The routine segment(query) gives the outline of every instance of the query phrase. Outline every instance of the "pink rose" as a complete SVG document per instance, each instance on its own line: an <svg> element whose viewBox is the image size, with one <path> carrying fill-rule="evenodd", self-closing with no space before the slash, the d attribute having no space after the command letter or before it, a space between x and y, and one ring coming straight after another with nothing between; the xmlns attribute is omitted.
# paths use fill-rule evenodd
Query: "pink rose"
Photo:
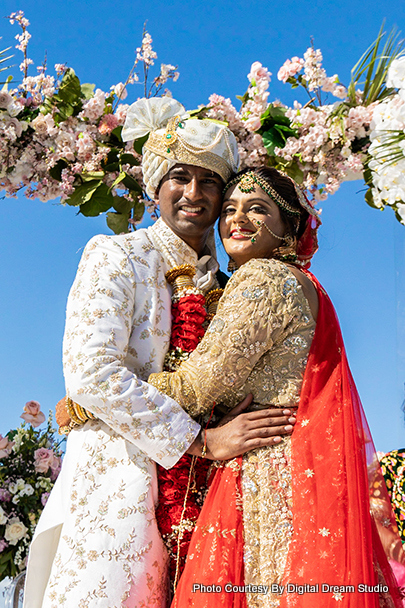
<svg viewBox="0 0 405 608"><path fill-rule="evenodd" d="M60 459L54 453L52 449L40 448L34 452L35 463L34 464L36 473L47 473L49 469L51 469L52 477L55 473L56 475L55 479L60 469Z"/></svg>
<svg viewBox="0 0 405 608"><path fill-rule="evenodd" d="M257 85L257 81L261 79L265 79L269 81L270 79L271 74L268 70L267 68L263 67L261 63L256 61L252 64L250 72L248 75L248 78L250 82L255 82Z"/></svg>
<svg viewBox="0 0 405 608"><path fill-rule="evenodd" d="M0 458L4 458L9 456L11 452L14 442L10 442L7 437L2 437L1 433L0 435Z"/></svg>
<svg viewBox="0 0 405 608"><path fill-rule="evenodd" d="M11 102L12 104L13 98L5 91L1 91L0 94L0 108L5 109L6 109L8 105L10 105Z"/></svg>
<svg viewBox="0 0 405 608"><path fill-rule="evenodd" d="M20 417L26 422L30 423L34 428L42 424L45 420L45 416L40 410L40 404L36 401L33 400L26 403L24 407L24 413Z"/></svg>

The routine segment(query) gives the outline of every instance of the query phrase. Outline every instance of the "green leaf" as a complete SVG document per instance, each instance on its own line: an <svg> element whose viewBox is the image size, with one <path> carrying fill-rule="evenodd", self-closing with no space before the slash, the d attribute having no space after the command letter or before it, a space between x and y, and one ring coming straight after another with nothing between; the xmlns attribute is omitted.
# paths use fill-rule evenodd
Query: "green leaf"
<svg viewBox="0 0 405 608"><path fill-rule="evenodd" d="M114 195L113 200L114 198L113 206L116 212L121 214L125 214L128 216L129 213L133 206L133 201L128 199L124 197Z"/></svg>
<svg viewBox="0 0 405 608"><path fill-rule="evenodd" d="M123 144L121 135L123 127L121 126L117 126L119 127L114 128L111 133L110 137L114 142L114 139L118 141L119 143Z"/></svg>
<svg viewBox="0 0 405 608"><path fill-rule="evenodd" d="M125 186L125 187L134 192L137 194L142 194L142 189L138 182L131 176L127 174L125 174L125 178L121 181Z"/></svg>
<svg viewBox="0 0 405 608"><path fill-rule="evenodd" d="M120 159L121 164L129 164L132 166L139 166L139 161L132 154L128 153L123 153L125 154L121 154Z"/></svg>
<svg viewBox="0 0 405 608"><path fill-rule="evenodd" d="M269 105L265 111L261 116L261 122L263 125L266 121L270 120L274 122L285 124L290 124L289 118L285 116L286 112L286 108L279 106L274 106L273 104L269 104Z"/></svg>
<svg viewBox="0 0 405 608"><path fill-rule="evenodd" d="M376 209L378 209L377 205L374 202L371 188L369 188L366 193L365 196L365 200L368 205Z"/></svg>
<svg viewBox="0 0 405 608"><path fill-rule="evenodd" d="M283 148L285 144L285 139L280 133L277 128L273 127L267 131L262 135L264 145L269 154L272 156L275 154L275 147Z"/></svg>
<svg viewBox="0 0 405 608"><path fill-rule="evenodd" d="M129 227L128 223L129 217L129 213L125 214L113 212L107 212L107 225L115 234L128 233L129 231Z"/></svg>
<svg viewBox="0 0 405 608"><path fill-rule="evenodd" d="M112 207L114 203L114 198L106 184L101 183L87 200L85 203L80 206L80 213L86 216L91 217L95 217L106 211Z"/></svg>
<svg viewBox="0 0 405 608"><path fill-rule="evenodd" d="M81 86L81 92L84 98L87 100L91 99L94 95L95 84L85 83L84 82Z"/></svg>
<svg viewBox="0 0 405 608"><path fill-rule="evenodd" d="M190 118L206 118L206 116L210 108L209 109L207 106L203 106L199 108L194 110L187 111L188 114Z"/></svg>
<svg viewBox="0 0 405 608"><path fill-rule="evenodd" d="M57 95L58 98L69 104L74 104L82 98L82 92L80 83L79 79L72 68L68 68L63 76Z"/></svg>
<svg viewBox="0 0 405 608"><path fill-rule="evenodd" d="M142 154L142 150L143 146L146 142L149 136L150 135L146 135L145 137L139 138L134 141L133 146L134 150L139 154Z"/></svg>
<svg viewBox="0 0 405 608"><path fill-rule="evenodd" d="M126 176L126 173L122 171L121 171L110 187L110 191L116 186L123 181Z"/></svg>
<svg viewBox="0 0 405 608"><path fill-rule="evenodd" d="M249 98L249 94L248 91L246 91L243 96L236 96L236 98L240 101L241 101L242 106L245 105Z"/></svg>
<svg viewBox="0 0 405 608"><path fill-rule="evenodd" d="M135 221L140 221L142 218L144 214L145 210L145 206L143 202L141 202L137 201L134 206L134 210L133 211L132 216Z"/></svg>
<svg viewBox="0 0 405 608"><path fill-rule="evenodd" d="M115 148L112 148L108 153L108 154L103 164L104 166L105 172L119 171L119 162L118 157L119 153L119 149Z"/></svg>
<svg viewBox="0 0 405 608"><path fill-rule="evenodd" d="M74 191L65 202L71 206L77 206L82 205L87 202L91 198L93 194L100 184L100 180L91 180L91 181L84 183L77 187L76 187Z"/></svg>
<svg viewBox="0 0 405 608"><path fill-rule="evenodd" d="M373 186L372 172L367 163L364 166L363 177L365 184L371 187Z"/></svg>
<svg viewBox="0 0 405 608"><path fill-rule="evenodd" d="M83 181L86 182L95 179L101 180L105 175L105 171L94 171L92 172L82 172L80 175Z"/></svg>
<svg viewBox="0 0 405 608"><path fill-rule="evenodd" d="M388 89L385 84L388 70L393 60L405 53L404 41L398 39L398 35L394 28L389 32L384 45L381 45L386 34L383 30L384 26L383 22L376 40L365 52L353 68L351 74L351 82L348 89L349 99L352 105L356 105L356 88L359 84L363 88L363 92L362 96L364 105L369 105L375 101L380 101L394 92L393 89Z"/></svg>
<svg viewBox="0 0 405 608"><path fill-rule="evenodd" d="M64 159L59 159L55 165L53 167L49 169L49 173L52 178L58 181L61 181L61 174L62 170L66 168L68 166L68 162Z"/></svg>
<svg viewBox="0 0 405 608"><path fill-rule="evenodd" d="M301 170L296 162L292 161L291 161L286 165L284 166L283 170L295 181L300 184L302 184L304 180L304 174L302 170Z"/></svg>

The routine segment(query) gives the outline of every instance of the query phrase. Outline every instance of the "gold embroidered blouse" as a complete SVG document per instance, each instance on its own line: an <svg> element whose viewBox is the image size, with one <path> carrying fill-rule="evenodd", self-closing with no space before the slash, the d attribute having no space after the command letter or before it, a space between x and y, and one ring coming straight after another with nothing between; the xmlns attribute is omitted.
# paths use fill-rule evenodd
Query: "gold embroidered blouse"
<svg viewBox="0 0 405 608"><path fill-rule="evenodd" d="M230 409L236 405L250 392L254 395L254 408L260 408L272 404L278 408L297 405L308 354L315 328L315 323L299 282L289 268L279 261L270 259L253 259L242 266L230 279L219 303L217 314L197 348L175 373L164 372L150 375L148 382L180 403L189 414L195 417L210 410L214 401L220 402ZM245 583L261 585L281 582L292 530L291 478L290 469L291 441L287 436L280 444L246 453L243 459L242 475L244 521ZM275 607L279 605L279 596L269 592L265 594L246 594L249 608Z"/></svg>
<svg viewBox="0 0 405 608"><path fill-rule="evenodd" d="M287 266L276 260L253 259L242 266L230 279L219 303L217 313L197 348L175 373L165 372L150 375L148 382L164 393L176 399L189 414L195 417L210 410L214 401L221 402L230 409L239 403L249 392L253 393L256 407L272 404L281 407L294 405L298 402L303 374L315 324L300 284Z"/></svg>

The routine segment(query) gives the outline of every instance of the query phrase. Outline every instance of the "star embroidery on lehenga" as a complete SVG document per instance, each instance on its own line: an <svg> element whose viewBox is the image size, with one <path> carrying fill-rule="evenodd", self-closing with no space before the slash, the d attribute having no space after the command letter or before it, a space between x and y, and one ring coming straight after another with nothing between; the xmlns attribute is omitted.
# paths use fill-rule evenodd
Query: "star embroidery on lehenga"
<svg viewBox="0 0 405 608"><path fill-rule="evenodd" d="M343 594L341 593L335 592L337 593L334 593L332 597L337 601L342 601L343 599Z"/></svg>
<svg viewBox="0 0 405 608"><path fill-rule="evenodd" d="M304 427L308 425L310 421L308 420L310 419L305 418L303 420L302 418L301 425L303 427Z"/></svg>
<svg viewBox="0 0 405 608"><path fill-rule="evenodd" d="M318 533L322 536L324 537L328 537L330 534L330 530L326 528L321 528Z"/></svg>
<svg viewBox="0 0 405 608"><path fill-rule="evenodd" d="M314 364L311 369L313 373L316 373L320 371L321 366L318 364Z"/></svg>
<svg viewBox="0 0 405 608"><path fill-rule="evenodd" d="M325 559L329 557L329 556L328 552L324 551L321 551L319 554L320 559Z"/></svg>
<svg viewBox="0 0 405 608"><path fill-rule="evenodd" d="M305 473L308 478L312 478L314 475L315 474L313 470L309 469L308 469L304 471L306 472Z"/></svg>

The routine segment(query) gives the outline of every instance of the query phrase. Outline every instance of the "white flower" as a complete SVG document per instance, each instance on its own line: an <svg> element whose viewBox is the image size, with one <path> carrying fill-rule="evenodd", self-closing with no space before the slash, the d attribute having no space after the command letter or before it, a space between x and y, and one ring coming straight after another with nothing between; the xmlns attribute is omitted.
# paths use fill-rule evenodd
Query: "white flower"
<svg viewBox="0 0 405 608"><path fill-rule="evenodd" d="M6 526L5 533L4 537L6 541L8 541L10 545L17 545L18 541L25 537L28 531L27 527L17 518L19 517L15 517L10 520L8 525Z"/></svg>
<svg viewBox="0 0 405 608"><path fill-rule="evenodd" d="M7 521L8 519L6 514L2 508L1 506L0 508L0 525L4 525Z"/></svg>
<svg viewBox="0 0 405 608"><path fill-rule="evenodd" d="M31 484L26 483L24 486L24 487L19 493L20 496L25 496L23 495L30 496L34 493L34 489Z"/></svg>
<svg viewBox="0 0 405 608"><path fill-rule="evenodd" d="M392 62L390 67L388 71L387 80L387 86L402 89L400 88L405 88L405 57L401 57L392 61Z"/></svg>

